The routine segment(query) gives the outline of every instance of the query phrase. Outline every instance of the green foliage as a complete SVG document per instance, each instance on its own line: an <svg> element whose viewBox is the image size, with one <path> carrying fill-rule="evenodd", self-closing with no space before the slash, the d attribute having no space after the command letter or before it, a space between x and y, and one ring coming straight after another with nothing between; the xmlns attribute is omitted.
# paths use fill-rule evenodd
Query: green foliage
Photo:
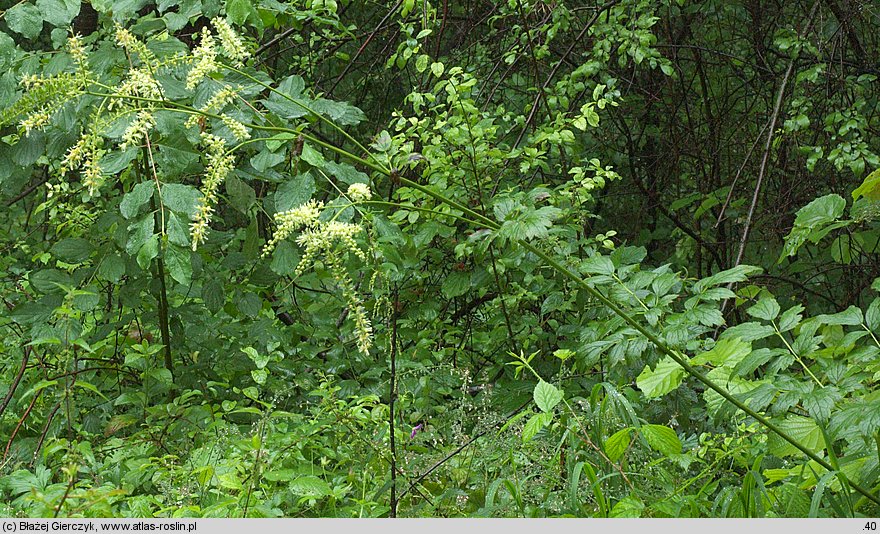
<svg viewBox="0 0 880 534"><path fill-rule="evenodd" d="M877 128L871 75L840 77L846 99L832 93L820 111L807 96L828 68L813 37L780 28L759 53L722 22L699 26L716 17L742 22L749 9L633 0L586 9L570 3L501 2L479 16L456 3L218 2L91 2L39 0L11 5L0 22L0 198L4 203L0 378L0 514L28 516L136 517L425 516L766 517L877 515L880 477L880 301L876 265L876 171L855 186L866 169L880 166L868 134ZM728 170L728 161L750 160L720 141L764 134L742 116L766 110L713 100L731 90L725 65L709 70L700 54L715 42L731 43L717 55L763 90L778 85L771 73L792 71L792 88L759 165L795 146L803 169L835 169L853 176L839 188L818 187L798 196L773 188L796 215L762 217ZM863 284L847 293L843 266L858 268ZM673 146L677 136L695 135L707 145ZM706 40L681 46L666 33ZM796 9L782 6L781 21Z"/></svg>

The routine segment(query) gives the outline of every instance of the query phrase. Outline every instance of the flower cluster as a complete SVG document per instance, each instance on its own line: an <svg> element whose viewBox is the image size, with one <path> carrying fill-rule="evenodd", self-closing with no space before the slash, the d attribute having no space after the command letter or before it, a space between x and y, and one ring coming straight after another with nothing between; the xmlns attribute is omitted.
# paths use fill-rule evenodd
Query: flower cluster
<svg viewBox="0 0 880 534"><path fill-rule="evenodd" d="M142 98L157 100L161 99L161 87L147 68L134 68L129 71L127 79L121 84L118 90L119 94L129 97ZM126 101L123 98L118 100L112 100L108 105L108 109L112 109L116 106L121 105Z"/></svg>
<svg viewBox="0 0 880 534"><path fill-rule="evenodd" d="M295 208L277 213L274 218L278 228L263 250L263 258L271 253L280 242L289 238L295 231L303 229L295 242L304 249L302 257L295 271L296 276L300 275L320 258L329 269L342 292L355 325L358 349L366 354L372 344L372 326L362 302L342 262L343 255L338 252L351 252L363 261L367 261L367 255L358 245L354 238L363 230L360 225L333 220L322 221L320 217L324 204L319 201L311 200Z"/></svg>
<svg viewBox="0 0 880 534"><path fill-rule="evenodd" d="M207 151L206 171L200 192L202 196L196 210L196 214L190 228L190 232L192 240L192 250L196 250L199 244L204 242L209 224L214 211L213 206L216 202L219 187L234 167L234 157L227 153L223 140L211 134L202 133L202 141Z"/></svg>
<svg viewBox="0 0 880 534"><path fill-rule="evenodd" d="M227 85L215 94L198 110L203 113L216 113L223 110L227 104L234 99L237 93L231 86ZM186 128L191 128L197 126L203 115L193 114L187 120L185 124Z"/></svg>
<svg viewBox="0 0 880 534"><path fill-rule="evenodd" d="M244 45L239 37L226 20L216 16L212 21L212 23L217 32L218 37L225 56L231 59L237 64L243 63L249 55Z"/></svg>
<svg viewBox="0 0 880 534"><path fill-rule="evenodd" d="M62 176L73 170L82 169L83 173L82 179L84 184L88 189L90 195L94 195L103 182L103 176L98 162L99 162L102 152L99 148L100 136L93 134L84 134L74 146L70 148L62 162L60 171Z"/></svg>
<svg viewBox="0 0 880 534"><path fill-rule="evenodd" d="M363 183L352 183L347 190L347 194L353 202L359 202L369 200L372 196L370 189L368 185Z"/></svg>
<svg viewBox="0 0 880 534"><path fill-rule="evenodd" d="M20 123L20 127L25 131L25 135L29 136L32 130L40 130L44 127L49 124L52 115L51 111L45 108L42 108L27 115Z"/></svg>
<svg viewBox="0 0 880 534"><path fill-rule="evenodd" d="M87 56L87 52L79 35L72 35L67 42L67 48L70 55L82 71L86 70Z"/></svg>
<svg viewBox="0 0 880 534"><path fill-rule="evenodd" d="M120 145L120 150L125 150L130 147L139 146L146 137L148 133L155 125L155 119L152 113L145 110L141 110L122 135L122 142Z"/></svg>
<svg viewBox="0 0 880 534"><path fill-rule="evenodd" d="M205 78L218 70L219 66L216 60L217 55L215 45L215 41L208 28L203 28L199 46L193 52L193 56L195 60L195 64L188 74L186 86L187 90L194 90L197 85Z"/></svg>
<svg viewBox="0 0 880 534"><path fill-rule="evenodd" d="M246 140L250 138L250 131L240 122L227 114L223 114L220 118L224 125L230 130L237 140L242 141Z"/></svg>
<svg viewBox="0 0 880 534"><path fill-rule="evenodd" d="M262 257L265 257L273 251L277 244L286 239L296 231L303 227L310 228L315 226L318 222L318 218L323 207L323 202L311 200L310 201L296 208L280 212L275 214L274 218L277 228L269 242L263 247Z"/></svg>

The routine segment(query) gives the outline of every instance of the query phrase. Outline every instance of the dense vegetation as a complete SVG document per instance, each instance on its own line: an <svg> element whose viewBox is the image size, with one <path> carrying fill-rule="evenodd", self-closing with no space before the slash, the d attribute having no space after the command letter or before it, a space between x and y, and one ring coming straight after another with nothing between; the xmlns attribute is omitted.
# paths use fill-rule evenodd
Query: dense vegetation
<svg viewBox="0 0 880 534"><path fill-rule="evenodd" d="M879 10L867 0L753 1L615 0L609 2L272 0L3 0L0 4L0 265L0 452L0 516L252 517L317 516L863 517L880 515L880 171Z"/></svg>

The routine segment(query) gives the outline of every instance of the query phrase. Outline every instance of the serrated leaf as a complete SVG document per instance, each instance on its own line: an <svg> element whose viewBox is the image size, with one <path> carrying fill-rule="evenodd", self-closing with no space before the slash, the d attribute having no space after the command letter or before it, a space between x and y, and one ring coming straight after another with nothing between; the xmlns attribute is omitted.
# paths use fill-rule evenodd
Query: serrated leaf
<svg viewBox="0 0 880 534"><path fill-rule="evenodd" d="M660 397L676 389L681 383L685 375L684 369L670 357L667 356L661 360L652 371L647 365L637 378L636 383L647 398L653 398Z"/></svg>
<svg viewBox="0 0 880 534"><path fill-rule="evenodd" d="M806 417L794 415L789 415L783 420L776 423L778 428L814 453L820 453L825 447L825 441L821 430L813 419ZM769 451L776 456L781 457L796 455L802 455L801 451L776 434L770 433L768 443Z"/></svg>
<svg viewBox="0 0 880 534"><path fill-rule="evenodd" d="M880 200L880 169L877 169L868 175L863 181L861 185L852 192L852 197L854 201L863 196L874 201Z"/></svg>
<svg viewBox="0 0 880 534"><path fill-rule="evenodd" d="M615 272L615 268L613 262L610 257L601 255L596 255L580 263L580 271L589 274L613 275Z"/></svg>
<svg viewBox="0 0 880 534"><path fill-rule="evenodd" d="M125 194L119 206L120 211L124 218L130 219L137 215L141 207L147 203L152 196L155 189L155 184L151 181L145 181L134 186L130 192Z"/></svg>
<svg viewBox="0 0 880 534"><path fill-rule="evenodd" d="M165 252L165 263L172 278L179 283L185 285L189 285L192 278L191 253L190 249L173 245L169 245Z"/></svg>
<svg viewBox="0 0 880 534"><path fill-rule="evenodd" d="M682 443L673 429L661 425L647 424L640 427L640 432L651 448L667 456L681 453L682 447Z"/></svg>
<svg viewBox="0 0 880 534"><path fill-rule="evenodd" d="M36 6L40 11L44 20L57 27L67 27L75 17L79 14L81 5L80 0L36 0Z"/></svg>
<svg viewBox="0 0 880 534"><path fill-rule="evenodd" d="M640 518L646 505L641 500L634 496L630 495L630 496L625 497L616 503L611 510L609 516L613 518Z"/></svg>
<svg viewBox="0 0 880 534"><path fill-rule="evenodd" d="M861 324L863 319L861 309L855 306L851 306L844 311L834 314L825 314L817 316L816 319L822 323L829 325L838 325L857 326Z"/></svg>
<svg viewBox="0 0 880 534"><path fill-rule="evenodd" d="M18 3L6 11L4 18L10 30L22 35L28 39L35 39L40 35L43 25L43 18L40 9L30 3Z"/></svg>
<svg viewBox="0 0 880 534"><path fill-rule="evenodd" d="M746 310L748 314L754 317L768 321L774 320L778 315L780 310L780 306L774 298L770 297L765 297L758 301L757 303Z"/></svg>
<svg viewBox="0 0 880 534"><path fill-rule="evenodd" d="M323 480L315 476L301 476L294 480L290 484L290 491L296 495L306 497L321 498L332 494L330 486Z"/></svg>
<svg viewBox="0 0 880 534"><path fill-rule="evenodd" d="M627 427L616 432L605 441L604 448L605 452L609 459L615 462L621 458L628 448L631 442L631 433L633 429L631 427Z"/></svg>
<svg viewBox="0 0 880 534"><path fill-rule="evenodd" d="M702 365L706 363L710 363L715 366L722 366L733 367L745 358L751 351L751 344L743 341L739 338L723 339L718 341L712 349L694 357L690 363L694 365Z"/></svg>
<svg viewBox="0 0 880 534"><path fill-rule="evenodd" d="M540 380L533 390L533 397L536 404L540 410L546 413L551 412L555 407L563 398L563 392L551 384L547 383L546 381Z"/></svg>
<svg viewBox="0 0 880 534"><path fill-rule="evenodd" d="M140 248L136 257L137 262L140 267L146 271L149 267L151 262L158 254L159 245L158 236L152 235Z"/></svg>
<svg viewBox="0 0 880 534"><path fill-rule="evenodd" d="M803 312L805 308L799 304L790 308L783 313L779 320L779 329L781 332L785 332L794 328L799 324L802 318L801 312Z"/></svg>
<svg viewBox="0 0 880 534"><path fill-rule="evenodd" d="M726 284L744 281L750 275L759 273L763 270L759 267L747 265L740 265L733 268L723 271L702 279L694 284L694 293L700 294L709 287Z"/></svg>
<svg viewBox="0 0 880 534"><path fill-rule="evenodd" d="M296 176L278 187L274 196L275 212L282 212L300 206L309 200L315 192L315 181L311 173L305 173Z"/></svg>
<svg viewBox="0 0 880 534"><path fill-rule="evenodd" d="M522 431L521 438L524 443L529 441L543 428L552 420L552 413L540 413L531 416L524 426Z"/></svg>
<svg viewBox="0 0 880 534"><path fill-rule="evenodd" d="M183 184L166 184L162 186L162 199L165 207L175 212L185 215L191 219L195 216L197 206L201 198L201 194L198 189L192 186Z"/></svg>
<svg viewBox="0 0 880 534"><path fill-rule="evenodd" d="M81 238L65 238L53 245L50 251L53 256L67 263L81 263L87 260L90 256L94 248L88 240Z"/></svg>
<svg viewBox="0 0 880 534"><path fill-rule="evenodd" d="M876 298L869 306L865 313L865 322L866 326L873 331L880 327L880 298Z"/></svg>

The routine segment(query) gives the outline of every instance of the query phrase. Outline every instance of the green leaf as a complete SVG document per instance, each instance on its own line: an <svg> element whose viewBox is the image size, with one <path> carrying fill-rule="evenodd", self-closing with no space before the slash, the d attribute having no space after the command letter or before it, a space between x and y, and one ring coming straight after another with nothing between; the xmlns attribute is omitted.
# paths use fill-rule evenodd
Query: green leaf
<svg viewBox="0 0 880 534"><path fill-rule="evenodd" d="M605 452L609 459L615 462L621 458L628 448L631 442L631 433L633 429L631 427L627 427L616 432L605 441L604 448Z"/></svg>
<svg viewBox="0 0 880 534"><path fill-rule="evenodd" d="M694 293L701 293L710 287L720 285L744 281L750 275L759 273L763 270L759 267L747 265L739 265L739 266L720 272L696 282L693 289Z"/></svg>
<svg viewBox="0 0 880 534"><path fill-rule="evenodd" d="M196 212L196 208L201 198L201 193L193 186L182 184L166 184L162 186L162 199L165 207L175 212L185 215L192 220Z"/></svg>
<svg viewBox="0 0 880 534"><path fill-rule="evenodd" d="M88 240L81 238L66 238L53 245L50 251L53 256L67 263L81 263L87 260L90 256L93 250L93 246Z"/></svg>
<svg viewBox="0 0 880 534"><path fill-rule="evenodd" d="M169 212L166 224L166 229L169 242L182 247L186 247L190 246L190 235L187 227L174 212Z"/></svg>
<svg viewBox="0 0 880 534"><path fill-rule="evenodd" d="M322 154L307 143L305 143L302 149L301 158L310 165L317 168L323 168L326 162Z"/></svg>
<svg viewBox="0 0 880 534"><path fill-rule="evenodd" d="M880 298L876 298L869 306L865 313L865 323L871 331L877 330L880 325Z"/></svg>
<svg viewBox="0 0 880 534"><path fill-rule="evenodd" d="M768 321L774 320L778 315L780 310L780 306L774 298L770 297L763 298L757 303L746 310L748 314L754 317Z"/></svg>
<svg viewBox="0 0 880 534"><path fill-rule="evenodd" d="M646 505L637 497L631 495L626 497L625 497L616 503L610 512L609 516L613 518L640 518Z"/></svg>
<svg viewBox="0 0 880 534"><path fill-rule="evenodd" d="M789 415L783 420L776 423L778 428L813 452L820 453L825 447L825 442L821 429L813 419L806 417L794 415ZM768 443L769 451L776 456L781 457L802 455L801 451L776 434L771 432Z"/></svg>
<svg viewBox="0 0 880 534"><path fill-rule="evenodd" d="M668 427L660 425L647 424L640 427L640 432L651 448L667 456L681 453L682 448L682 444L675 431Z"/></svg>
<svg viewBox="0 0 880 534"><path fill-rule="evenodd" d="M719 340L712 349L693 358L690 363L694 365L702 365L709 362L715 366L723 365L729 367L733 367L745 358L751 351L751 343L745 342L738 338Z"/></svg>
<svg viewBox="0 0 880 534"><path fill-rule="evenodd" d="M843 311L838 313L829 315L825 314L817 316L817 320L825 324L832 325L840 325L857 326L861 324L863 319L861 309L855 306L851 306Z"/></svg>
<svg viewBox="0 0 880 534"><path fill-rule="evenodd" d="M778 327L781 332L786 332L796 327L802 319L801 311L802 313L805 308L801 305L798 304L785 311L780 318Z"/></svg>
<svg viewBox="0 0 880 534"><path fill-rule="evenodd" d="M247 214L251 206L255 203L256 197L254 189L250 185L233 175L229 175L225 181L225 185L229 200L230 205L242 213Z"/></svg>
<svg viewBox="0 0 880 534"><path fill-rule="evenodd" d="M20 3L15 5L6 12L4 17L9 29L23 36L28 39L35 39L40 35L43 25L43 18L40 9L30 3Z"/></svg>
<svg viewBox="0 0 880 534"><path fill-rule="evenodd" d="M521 438L524 443L529 441L552 420L553 414L551 413L540 413L531 416L524 426L522 431Z"/></svg>
<svg viewBox="0 0 880 534"><path fill-rule="evenodd" d="M158 236L154 234L143 244L139 250L136 258L138 264L142 269L147 270L149 267L151 262L158 254L159 245Z"/></svg>
<svg viewBox="0 0 880 534"><path fill-rule="evenodd" d="M302 476L290 482L290 491L294 494L299 496L315 498L320 498L331 495L332 491L329 485L321 479L315 476Z"/></svg>
<svg viewBox="0 0 880 534"><path fill-rule="evenodd" d="M36 5L45 21L57 27L65 27L69 25L75 17L79 14L81 5L80 0L36 0Z"/></svg>
<svg viewBox="0 0 880 534"><path fill-rule="evenodd" d="M249 17L253 16L255 19L259 16L252 2L248 0L227 0L226 3L225 9L230 21L234 25L241 25L247 21Z"/></svg>
<svg viewBox="0 0 880 534"><path fill-rule="evenodd" d="M315 181L313 177L310 173L304 173L294 177L280 186L277 190L274 197L275 207L275 212L282 212L299 206L305 203L311 198L315 191Z"/></svg>
<svg viewBox="0 0 880 534"><path fill-rule="evenodd" d="M287 241L281 241L276 247L272 254L272 260L270 266L272 271L281 276L286 276L292 274L295 270L300 260L300 256L296 247Z"/></svg>
<svg viewBox="0 0 880 534"><path fill-rule="evenodd" d="M145 181L134 186L130 192L124 195L122 200L119 205L120 211L124 218L130 219L137 215L141 207L149 201L153 194L155 186L154 181Z"/></svg>
<svg viewBox="0 0 880 534"><path fill-rule="evenodd" d="M880 169L877 169L868 175L864 180L861 185L852 192L852 197L854 201L863 196L874 201L880 200Z"/></svg>
<svg viewBox="0 0 880 534"><path fill-rule="evenodd" d="M98 272L97 273L99 277L109 282L116 283L120 281L126 272L124 260L117 254L112 254L103 258L98 268Z"/></svg>
<svg viewBox="0 0 880 534"><path fill-rule="evenodd" d="M636 382L639 387L647 398L653 398L660 397L676 389L681 383L684 377L685 373L682 367L671 358L667 356L659 362L653 371L647 365L637 378Z"/></svg>
<svg viewBox="0 0 880 534"><path fill-rule="evenodd" d="M203 286L201 296L206 308L213 313L215 313L221 309L225 302L225 290L223 284L219 281L215 279L212 279Z"/></svg>
<svg viewBox="0 0 880 534"><path fill-rule="evenodd" d="M534 401L540 410L546 413L551 412L555 407L563 398L563 392L551 384L547 383L546 381L540 380L534 389L533 394Z"/></svg>
<svg viewBox="0 0 880 534"><path fill-rule="evenodd" d="M596 255L580 263L580 271L589 274L613 275L615 272L615 268L613 262L610 257L601 255Z"/></svg>
<svg viewBox="0 0 880 534"><path fill-rule="evenodd" d="M179 283L185 285L189 285L192 278L191 251L187 248L173 245L169 245L166 249L165 254L165 263L172 278Z"/></svg>

